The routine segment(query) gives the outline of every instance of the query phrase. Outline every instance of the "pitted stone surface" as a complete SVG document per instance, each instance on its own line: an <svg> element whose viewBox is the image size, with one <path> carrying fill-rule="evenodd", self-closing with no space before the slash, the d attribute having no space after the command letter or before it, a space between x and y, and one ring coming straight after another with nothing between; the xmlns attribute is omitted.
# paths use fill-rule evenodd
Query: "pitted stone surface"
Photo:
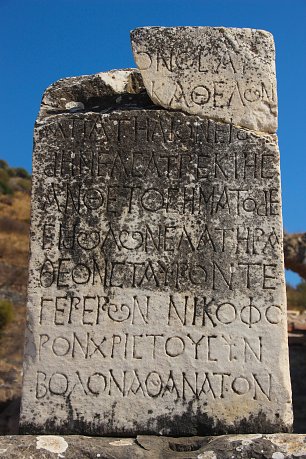
<svg viewBox="0 0 306 459"><path fill-rule="evenodd" d="M45 448L38 447L37 437L29 435L25 436L21 435L0 437L0 458L11 459L54 459L62 458L69 459L81 458L94 459L102 458L123 459L218 459L248 459L252 458L271 459L306 459L306 435L281 434L263 435L251 435L241 436L203 437L168 438L151 436L121 439L117 438L89 437L75 435L62 437L39 436L40 444L45 446ZM65 445L66 449L58 447L55 445Z"/></svg>
<svg viewBox="0 0 306 459"><path fill-rule="evenodd" d="M146 27L133 30L131 36L134 57L137 65L141 72L146 89L154 103L169 109L181 110L187 113L204 116L254 130L270 133L275 133L277 126L277 106L274 41L270 33L262 30L215 27Z"/></svg>

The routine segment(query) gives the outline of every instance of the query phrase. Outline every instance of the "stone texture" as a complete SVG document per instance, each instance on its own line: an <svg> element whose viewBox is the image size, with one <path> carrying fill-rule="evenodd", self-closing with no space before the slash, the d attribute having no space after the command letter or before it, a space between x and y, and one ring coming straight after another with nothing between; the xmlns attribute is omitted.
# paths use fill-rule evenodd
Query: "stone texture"
<svg viewBox="0 0 306 459"><path fill-rule="evenodd" d="M204 459L243 459L250 458L273 459L306 459L306 435L281 434L263 435L253 434L251 435L236 435L216 437L171 438L148 436L139 436L135 438L117 438L70 436L61 437L57 436L12 436L0 437L0 456L7 459L42 458L48 459L57 458L73 459L77 458L88 459L106 458L119 459Z"/></svg>
<svg viewBox="0 0 306 459"><path fill-rule="evenodd" d="M79 433L129 436L135 434L183 435L289 431L292 424L287 342L285 291L283 269L281 208L279 180L279 153L274 136L261 135L227 124L182 113L163 110L151 104L142 89L115 97L116 87L127 88L119 71L120 84L112 81L111 103L105 110L105 84L100 95L92 81L100 81L100 76L63 80L46 91L42 110L35 129L28 323L25 354L21 433ZM94 106L90 105L93 96L98 99Z"/></svg>
<svg viewBox="0 0 306 459"><path fill-rule="evenodd" d="M146 27L133 30L131 36L133 51L136 63L141 72L145 86L152 100L157 104L169 109L178 110L223 121L254 130L270 133L275 133L277 126L277 103L275 69L275 55L273 38L270 33L262 30L215 27Z"/></svg>

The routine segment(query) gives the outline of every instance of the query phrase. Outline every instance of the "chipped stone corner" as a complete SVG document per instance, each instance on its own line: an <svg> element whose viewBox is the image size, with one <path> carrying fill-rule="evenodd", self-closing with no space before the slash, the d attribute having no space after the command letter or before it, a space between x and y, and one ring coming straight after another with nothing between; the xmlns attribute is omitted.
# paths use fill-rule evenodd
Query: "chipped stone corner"
<svg viewBox="0 0 306 459"><path fill-rule="evenodd" d="M105 111L117 105L119 108L122 101L120 96L133 96L142 94L146 96L146 92L139 69L121 69L89 75L61 79L50 85L43 94L38 121L43 121L44 118L54 115L65 113L73 113L91 111Z"/></svg>
<svg viewBox="0 0 306 459"><path fill-rule="evenodd" d="M277 102L275 64L275 48L272 33L263 30L216 27L143 27L131 31L131 41L135 61L142 75L146 90L154 103L171 110L180 110L186 113L205 117L262 133L275 134L277 127Z"/></svg>

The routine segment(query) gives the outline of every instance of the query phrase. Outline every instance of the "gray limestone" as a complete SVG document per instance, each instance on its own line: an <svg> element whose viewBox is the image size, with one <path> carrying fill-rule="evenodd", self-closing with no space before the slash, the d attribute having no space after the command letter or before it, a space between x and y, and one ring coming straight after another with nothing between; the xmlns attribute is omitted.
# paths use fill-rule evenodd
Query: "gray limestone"
<svg viewBox="0 0 306 459"><path fill-rule="evenodd" d="M274 41L271 34L263 30L216 27L146 27L133 30L131 36L134 57L143 77L144 84L152 100L163 107L220 120L258 131L274 133L277 127L277 106Z"/></svg>
<svg viewBox="0 0 306 459"><path fill-rule="evenodd" d="M179 438L148 436L137 436L137 438L123 438L89 437L74 435L64 437L52 435L18 435L0 437L0 457L7 459L22 459L26 458L37 459L56 459L60 458L71 459L82 458L91 459L105 458L120 459L232 459L258 458L265 459L294 459L306 457L306 436L294 434L270 434L264 435L250 434L248 435L233 435L217 437L189 437Z"/></svg>
<svg viewBox="0 0 306 459"><path fill-rule="evenodd" d="M21 431L27 433L73 433L127 436L138 434L185 435L291 431L292 420L286 325L286 304L283 265L279 153L275 136L244 129L228 122L217 122L213 113L209 117L163 109L148 97L138 71L132 69L58 81L47 89L35 130L28 321L25 355Z"/></svg>

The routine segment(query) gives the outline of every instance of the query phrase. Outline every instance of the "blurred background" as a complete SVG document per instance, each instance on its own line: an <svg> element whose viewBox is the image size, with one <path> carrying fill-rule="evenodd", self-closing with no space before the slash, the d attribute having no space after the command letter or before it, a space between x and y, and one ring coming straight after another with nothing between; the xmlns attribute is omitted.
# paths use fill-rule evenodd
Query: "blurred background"
<svg viewBox="0 0 306 459"><path fill-rule="evenodd" d="M0 114L1 135L0 140L0 434L17 432L21 388L28 259L28 239L30 216L31 165L33 128L43 92L48 85L61 78L94 73L117 68L134 67L128 32L135 27L155 25L163 26L196 25L257 28L271 31L275 37L279 108L279 127L278 132L281 156L285 256L288 303L288 325L296 432L306 432L306 189L305 113L306 97L304 86L306 70L306 0L108 0L0 0L0 57L1 65L0 80L2 108Z"/></svg>

